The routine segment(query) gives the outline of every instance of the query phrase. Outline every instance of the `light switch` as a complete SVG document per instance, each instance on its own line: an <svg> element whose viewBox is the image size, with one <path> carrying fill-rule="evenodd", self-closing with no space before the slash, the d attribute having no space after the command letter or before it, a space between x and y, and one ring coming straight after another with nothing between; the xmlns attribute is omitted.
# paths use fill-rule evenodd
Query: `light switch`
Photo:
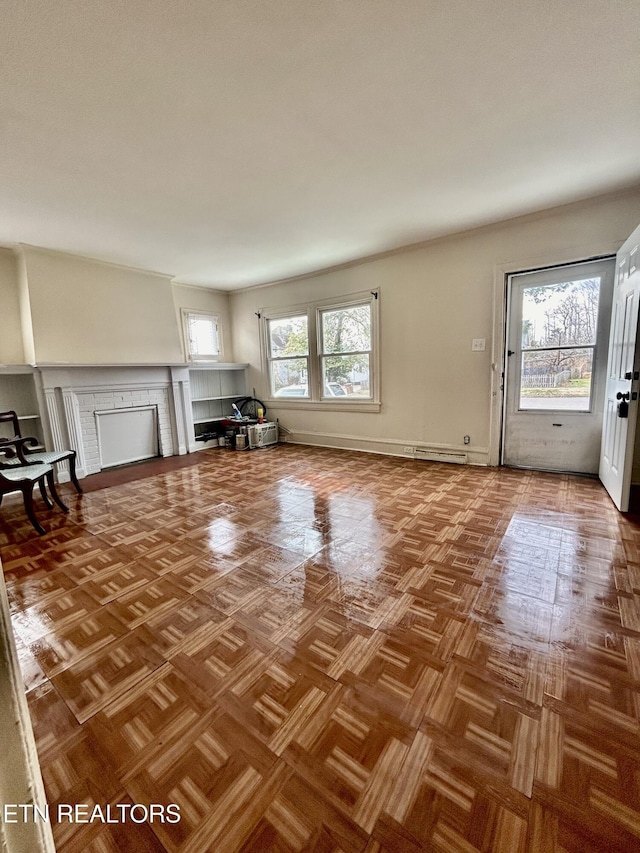
<svg viewBox="0 0 640 853"><path fill-rule="evenodd" d="M485 351L486 345L486 341L485 337L480 339L472 339L472 350L477 352L481 351Z"/></svg>

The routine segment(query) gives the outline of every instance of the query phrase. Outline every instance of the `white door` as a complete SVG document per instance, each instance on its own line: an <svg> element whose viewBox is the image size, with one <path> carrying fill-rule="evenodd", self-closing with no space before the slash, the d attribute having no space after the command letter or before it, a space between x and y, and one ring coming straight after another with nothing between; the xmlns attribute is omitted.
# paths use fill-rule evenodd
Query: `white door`
<svg viewBox="0 0 640 853"><path fill-rule="evenodd" d="M603 429L599 476L617 507L623 512L628 510L636 429L640 368L639 348L637 338L640 289L639 247L640 241L640 226L618 252L613 302L613 312L610 341Z"/></svg>
<svg viewBox="0 0 640 853"><path fill-rule="evenodd" d="M598 474L606 382L607 351L615 262L611 259L571 265L511 276L508 285L508 312L505 408L503 422L503 464L545 470Z"/></svg>

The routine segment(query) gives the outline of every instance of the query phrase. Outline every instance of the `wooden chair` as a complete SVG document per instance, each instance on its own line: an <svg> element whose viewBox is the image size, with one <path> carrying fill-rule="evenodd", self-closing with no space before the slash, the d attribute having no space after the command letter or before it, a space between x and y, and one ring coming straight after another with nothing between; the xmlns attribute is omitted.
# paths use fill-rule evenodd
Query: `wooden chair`
<svg viewBox="0 0 640 853"><path fill-rule="evenodd" d="M40 464L56 465L61 462L68 461L71 481L79 494L82 494L82 489L76 477L76 451L72 450L51 451L33 450L26 446L19 446L17 455L13 464L20 465L41 463ZM14 433L14 438L22 438L18 416L15 411L0 412L0 423L7 422L11 423ZM0 446L5 440L0 437ZM35 438L32 443L37 445Z"/></svg>
<svg viewBox="0 0 640 853"><path fill-rule="evenodd" d="M38 440L26 438L17 440L4 439L0 444L0 504L4 495L10 493L18 491L22 492L25 509L28 517L35 530L41 535L46 532L37 520L34 509L33 490L38 485L45 504L50 508L53 506L47 494L45 480L53 499L64 512L68 512L68 508L61 500L57 492L53 475L53 469L50 464L40 463L20 464L19 453L23 452L23 445Z"/></svg>

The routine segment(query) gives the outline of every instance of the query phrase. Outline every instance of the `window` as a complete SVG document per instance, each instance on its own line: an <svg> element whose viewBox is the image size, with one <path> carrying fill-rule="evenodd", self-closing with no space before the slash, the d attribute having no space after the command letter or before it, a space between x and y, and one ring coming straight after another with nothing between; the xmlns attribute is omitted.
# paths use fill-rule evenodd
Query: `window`
<svg viewBox="0 0 640 853"><path fill-rule="evenodd" d="M262 311L263 347L265 366L269 379L271 397L280 404L355 409L379 411L378 374L377 367L378 295L367 292L344 300L311 304L277 312Z"/></svg>
<svg viewBox="0 0 640 853"><path fill-rule="evenodd" d="M268 334L271 392L272 396L309 397L308 383L309 346L308 319L306 315L267 320Z"/></svg>
<svg viewBox="0 0 640 853"><path fill-rule="evenodd" d="M320 352L322 383L322 398L351 396L361 399L371 399L371 327L372 315L370 303L341 308L332 308L318 311L320 334Z"/></svg>
<svg viewBox="0 0 640 853"><path fill-rule="evenodd" d="M219 358L222 353L219 317L211 315L182 310L187 358L192 361L201 360L214 360Z"/></svg>
<svg viewBox="0 0 640 853"><path fill-rule="evenodd" d="M592 380L598 323L601 281L600 277L580 278L547 285L522 285L521 350L522 354L519 410L560 409L574 411L591 411Z"/></svg>

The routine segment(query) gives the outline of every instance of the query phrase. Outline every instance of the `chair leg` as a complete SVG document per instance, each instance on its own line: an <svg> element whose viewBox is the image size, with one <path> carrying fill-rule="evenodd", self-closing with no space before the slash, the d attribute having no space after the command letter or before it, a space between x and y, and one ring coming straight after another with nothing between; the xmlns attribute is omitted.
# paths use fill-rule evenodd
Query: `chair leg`
<svg viewBox="0 0 640 853"><path fill-rule="evenodd" d="M26 483L21 488L24 500L25 509L28 517L32 525L39 534L41 535L45 534L45 530L39 523L35 515L33 499L33 483Z"/></svg>
<svg viewBox="0 0 640 853"><path fill-rule="evenodd" d="M75 450L69 458L69 464L70 478L76 490L80 495L83 491L76 476L76 453Z"/></svg>
<svg viewBox="0 0 640 853"><path fill-rule="evenodd" d="M53 471L49 471L45 476L46 476L47 483L51 496L57 505L66 513L68 512L68 507L63 503L58 494L55 484L53 475Z"/></svg>
<svg viewBox="0 0 640 853"><path fill-rule="evenodd" d="M53 504L50 499L46 491L45 485L44 478L41 478L38 482L39 487L42 498L45 504L48 509L53 509Z"/></svg>

